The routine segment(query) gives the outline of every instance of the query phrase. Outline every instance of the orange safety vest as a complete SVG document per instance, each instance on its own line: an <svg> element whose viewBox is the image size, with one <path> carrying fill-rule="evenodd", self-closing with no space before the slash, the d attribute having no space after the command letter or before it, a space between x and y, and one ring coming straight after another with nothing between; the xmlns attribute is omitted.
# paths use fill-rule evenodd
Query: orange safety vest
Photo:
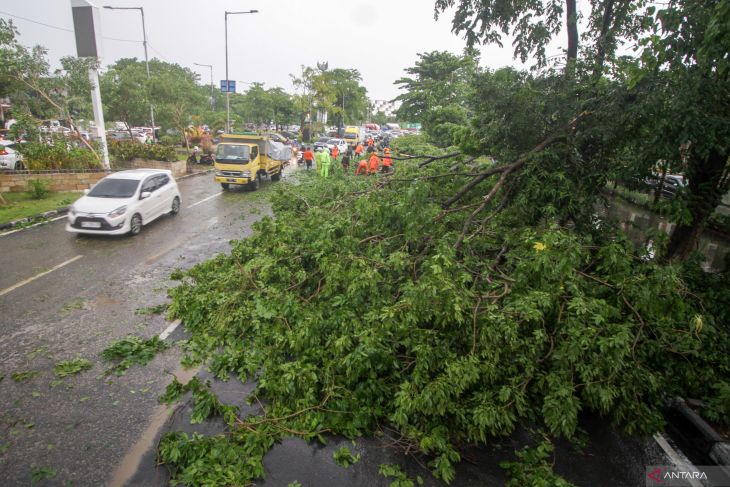
<svg viewBox="0 0 730 487"><path fill-rule="evenodd" d="M334 146L332 150L332 157L336 158L338 156L339 152L339 150L337 146Z"/></svg>
<svg viewBox="0 0 730 487"><path fill-rule="evenodd" d="M371 173L377 172L378 169L380 165L380 161L376 154L373 153L369 161L369 169Z"/></svg>
<svg viewBox="0 0 730 487"><path fill-rule="evenodd" d="M392 166L392 160L390 156L389 155L385 155L383 159L383 166Z"/></svg>
<svg viewBox="0 0 730 487"><path fill-rule="evenodd" d="M355 173L357 175L359 175L361 171L367 173L365 174L369 174L368 168L366 160L361 160L359 163Z"/></svg>
<svg viewBox="0 0 730 487"><path fill-rule="evenodd" d="M362 144L358 144L355 149L355 153L359 155L360 154L363 152L363 148Z"/></svg>

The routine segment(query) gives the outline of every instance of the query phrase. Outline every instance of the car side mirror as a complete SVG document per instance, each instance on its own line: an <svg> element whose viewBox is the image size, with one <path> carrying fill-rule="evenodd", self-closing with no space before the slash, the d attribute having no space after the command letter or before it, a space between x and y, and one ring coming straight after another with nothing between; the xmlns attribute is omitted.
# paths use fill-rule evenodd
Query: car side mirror
<svg viewBox="0 0 730 487"><path fill-rule="evenodd" d="M140 200L142 200L150 197L151 196L151 192L147 191L143 191L140 195Z"/></svg>

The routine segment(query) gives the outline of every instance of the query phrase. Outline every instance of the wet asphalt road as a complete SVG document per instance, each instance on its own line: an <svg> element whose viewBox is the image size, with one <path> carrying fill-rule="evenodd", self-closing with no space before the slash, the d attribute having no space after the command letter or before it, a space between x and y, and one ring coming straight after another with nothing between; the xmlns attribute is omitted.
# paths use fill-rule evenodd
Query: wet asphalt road
<svg viewBox="0 0 730 487"><path fill-rule="evenodd" d="M167 302L166 289L175 284L167 278L176 267L186 268L229 249L229 241L249 235L252 223L270 212L264 195L273 185L268 182L257 194L237 191L222 193L209 174L178 182L184 199L180 215L163 218L144 228L138 237L79 238L65 232L63 220L0 237L0 294L22 281L66 264L0 297L0 408L0 486L52 485L95 486L107 485L164 486L169 482L166 469L155 465L154 448L161 433L172 430L223 432L225 427L218 418L190 426L191 405L185 402L175 407L160 406L156 400L174 375L190 376L179 368L180 351L174 347L161 354L145 367L133 366L123 377L107 376L99 353L113 341L133 333L147 338L163 332L170 325L163 316L140 314L136 311ZM406 455L392 447L391 438L357 439L354 445L343 438L330 438L328 445L308 444L298 439L288 439L277 445L265 456L266 478L255 483L262 486L285 486L296 479L304 486L388 486L391 481L377 474L381 463L399 463L411 476L422 475L426 485L445 485L430 476L425 459ZM580 486L643 486L643 465L663 463L660 454L651 442L622 438L601 418L585 417L581 424L592 437L585 451L577 454L569 445L557 445L556 470ZM498 462L513 458L513 450L524 443L527 434L520 432L484 447L463 452L466 459L457 469L456 487L503 485L504 477ZM253 384L214 381L214 390L223 402L240 405L244 412L254 411L244 401ZM95 366L89 371L59 380L53 374L54 363L77 357L89 358ZM348 446L363 459L347 470L335 464L331 455L339 446ZM38 373L24 382L15 382L10 374L27 371ZM172 342L185 337L180 326L165 340ZM33 476L45 472L53 478L32 483ZM204 378L210 377L204 370L197 372Z"/></svg>
<svg viewBox="0 0 730 487"><path fill-rule="evenodd" d="M0 237L0 294L0 336L0 482L2 486L31 485L32 474L41 475L41 468L54 478L33 485L106 486L120 462L147 427L158 407L157 398L178 368L179 352L175 347L159 355L146 367L134 367L121 377L103 375L106 368L99 355L112 341L134 333L147 338L164 331L169 325L162 315L137 314L137 310L167 302L166 289L174 284L167 277L178 267L186 268L229 249L229 241L249 235L252 223L270 212L264 196L274 183L265 182L261 191L252 193L236 190L222 193L209 174L179 181L183 202L180 215L163 217L145 227L137 237L77 237L64 231L65 219ZM89 359L95 366L89 371L62 379L54 377L54 363L78 357ZM19 372L35 372L33 378L17 383L10 375ZM62 267L8 292L11 287L65 263ZM166 340L173 341L181 334L180 328Z"/></svg>

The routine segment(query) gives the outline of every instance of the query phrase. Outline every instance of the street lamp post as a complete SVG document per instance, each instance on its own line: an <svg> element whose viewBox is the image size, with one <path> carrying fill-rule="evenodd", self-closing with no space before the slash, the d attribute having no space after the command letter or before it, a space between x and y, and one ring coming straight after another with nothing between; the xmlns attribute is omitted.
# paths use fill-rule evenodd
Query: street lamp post
<svg viewBox="0 0 730 487"><path fill-rule="evenodd" d="M258 13L258 10L251 10L247 11L243 11L233 12L225 11L224 21L225 27L225 64L226 86L226 109L227 113L226 124L226 132L230 134L230 94L229 87L228 58L228 46L227 23L227 19L228 15L243 14L253 14Z"/></svg>
<svg viewBox="0 0 730 487"><path fill-rule="evenodd" d="M192 63L195 65L205 67L209 67L210 71L210 75L211 97L211 108L214 112L215 108L214 87L213 76L213 66L208 64Z"/></svg>
<svg viewBox="0 0 730 487"><path fill-rule="evenodd" d="M148 81L151 79L149 67L148 56L147 44L146 31L143 7L117 7L105 5L104 8L112 10L139 10L141 14L143 33L143 43L145 58L146 70ZM153 139L155 138L155 128L154 111L152 101L150 101L150 119L152 127Z"/></svg>

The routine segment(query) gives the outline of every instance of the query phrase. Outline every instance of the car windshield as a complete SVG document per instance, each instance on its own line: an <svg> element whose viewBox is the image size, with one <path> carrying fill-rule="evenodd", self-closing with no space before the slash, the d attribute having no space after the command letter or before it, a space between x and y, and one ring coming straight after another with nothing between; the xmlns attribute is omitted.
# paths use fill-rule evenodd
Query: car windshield
<svg viewBox="0 0 730 487"><path fill-rule="evenodd" d="M317 142L320 143L325 143L329 141L331 139L327 137L320 137Z"/></svg>
<svg viewBox="0 0 730 487"><path fill-rule="evenodd" d="M356 134L352 133L346 133L345 135L344 133L344 138L349 139L354 139L356 138Z"/></svg>
<svg viewBox="0 0 730 487"><path fill-rule="evenodd" d="M246 145L226 144L221 144L217 146L216 159L222 162L231 162L233 163L248 162L250 153L250 147Z"/></svg>
<svg viewBox="0 0 730 487"><path fill-rule="evenodd" d="M103 179L93 187L93 189L86 195L91 197L108 198L128 198L134 195L139 184L139 180L129 179Z"/></svg>

